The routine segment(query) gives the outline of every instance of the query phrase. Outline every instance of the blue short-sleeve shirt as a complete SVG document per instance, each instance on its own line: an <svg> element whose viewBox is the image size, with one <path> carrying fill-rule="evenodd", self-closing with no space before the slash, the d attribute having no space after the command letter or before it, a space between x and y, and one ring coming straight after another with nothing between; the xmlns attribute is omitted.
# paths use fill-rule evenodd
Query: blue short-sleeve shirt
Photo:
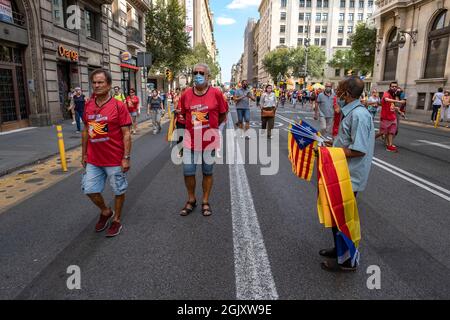
<svg viewBox="0 0 450 320"><path fill-rule="evenodd" d="M334 142L334 147L340 147L358 151L365 154L363 157L347 158L352 185L354 192L364 190L367 184L374 152L375 137L374 126L372 117L366 108L361 104L360 100L356 100L342 108L342 118L339 129L339 132Z"/></svg>

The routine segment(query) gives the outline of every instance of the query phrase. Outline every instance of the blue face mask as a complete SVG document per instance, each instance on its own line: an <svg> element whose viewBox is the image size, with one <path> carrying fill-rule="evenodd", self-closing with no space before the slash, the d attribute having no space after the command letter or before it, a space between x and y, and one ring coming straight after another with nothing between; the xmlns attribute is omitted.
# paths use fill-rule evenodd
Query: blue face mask
<svg viewBox="0 0 450 320"><path fill-rule="evenodd" d="M198 74L196 76L195 74L194 81L195 85L200 85L200 86L205 84L206 80L205 81L205 76Z"/></svg>
<svg viewBox="0 0 450 320"><path fill-rule="evenodd" d="M345 100L344 100L340 98L337 100L337 103L341 109L344 108L344 107L346 104Z"/></svg>

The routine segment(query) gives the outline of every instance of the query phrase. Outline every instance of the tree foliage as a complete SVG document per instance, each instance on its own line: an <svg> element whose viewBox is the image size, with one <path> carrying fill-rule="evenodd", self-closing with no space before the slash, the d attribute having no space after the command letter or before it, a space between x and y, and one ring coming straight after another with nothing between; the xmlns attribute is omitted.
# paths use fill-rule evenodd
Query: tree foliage
<svg viewBox="0 0 450 320"><path fill-rule="evenodd" d="M295 77L305 77L305 71L304 67L306 63L306 57L308 55L307 68L307 75L311 77L318 78L323 77L324 73L324 69L326 61L326 56L325 51L321 48L317 46L312 46L308 48L302 47L298 47L292 50L292 75ZM309 53L306 55L306 51Z"/></svg>
<svg viewBox="0 0 450 320"><path fill-rule="evenodd" d="M355 62L354 53L352 50L348 49L343 50L339 49L340 50L337 50L333 56L332 60L329 61L328 64L330 66L337 69L345 69L347 70L356 68L355 67Z"/></svg>
<svg viewBox="0 0 450 320"><path fill-rule="evenodd" d="M300 77L305 76L305 72L304 68L306 60L306 50L308 50L308 66L307 68L308 76L317 77L323 76L326 57L324 50L317 46L312 46L307 49L305 47L289 48L279 48L268 53L263 60L263 65L265 69L270 75L275 83L276 81L277 83L279 74L283 78L291 76Z"/></svg>
<svg viewBox="0 0 450 320"><path fill-rule="evenodd" d="M184 58L183 63L184 69L183 67L184 73L188 75L192 73L192 69L195 65L199 63L203 63L207 64L210 68L210 78L213 79L218 75L220 71L220 67L218 63L214 61L209 52L205 44L197 44L193 49L189 49L187 54Z"/></svg>
<svg viewBox="0 0 450 320"><path fill-rule="evenodd" d="M147 52L151 53L153 62L152 71L159 71L163 72L165 68L170 68L175 75L183 66L183 61L185 56L189 50L189 36L185 29L185 23L184 19L185 15L184 8L180 6L178 0L161 1L163 0L157 0L152 2L151 7L146 16L146 40Z"/></svg>
<svg viewBox="0 0 450 320"><path fill-rule="evenodd" d="M377 32L375 28L370 26L366 23L361 23L357 25L355 33L351 36L352 44L352 50L354 54L354 62L356 67L365 74L371 73L374 67L376 44L376 36Z"/></svg>

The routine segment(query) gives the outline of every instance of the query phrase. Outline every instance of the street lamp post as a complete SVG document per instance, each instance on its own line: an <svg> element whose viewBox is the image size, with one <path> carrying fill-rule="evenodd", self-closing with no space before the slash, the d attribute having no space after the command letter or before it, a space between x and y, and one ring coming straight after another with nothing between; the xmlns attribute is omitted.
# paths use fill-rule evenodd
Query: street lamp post
<svg viewBox="0 0 450 320"><path fill-rule="evenodd" d="M310 21L308 18L307 22L308 30L307 37L305 40L305 71L304 69L305 75L305 84L307 84L308 70L308 56L310 44Z"/></svg>

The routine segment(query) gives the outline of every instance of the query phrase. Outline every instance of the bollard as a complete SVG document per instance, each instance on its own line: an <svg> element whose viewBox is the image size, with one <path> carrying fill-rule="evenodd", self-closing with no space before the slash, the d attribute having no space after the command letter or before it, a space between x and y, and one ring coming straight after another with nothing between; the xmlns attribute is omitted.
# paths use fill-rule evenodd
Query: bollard
<svg viewBox="0 0 450 320"><path fill-rule="evenodd" d="M65 153L64 139L63 138L62 127L63 126L59 125L57 127L56 125L57 131L58 143L60 155L61 163L62 168L63 172L67 172L67 165Z"/></svg>
<svg viewBox="0 0 450 320"><path fill-rule="evenodd" d="M436 120L434 126L436 129L439 125L439 124L441 116L441 108L439 108L436 118Z"/></svg>

